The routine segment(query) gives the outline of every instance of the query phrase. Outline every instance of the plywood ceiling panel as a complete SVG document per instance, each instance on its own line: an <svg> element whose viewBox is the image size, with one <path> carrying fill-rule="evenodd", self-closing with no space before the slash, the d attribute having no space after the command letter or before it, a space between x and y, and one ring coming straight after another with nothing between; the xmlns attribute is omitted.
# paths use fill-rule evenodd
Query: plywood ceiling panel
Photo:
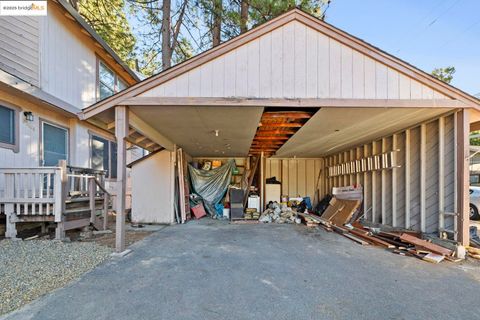
<svg viewBox="0 0 480 320"><path fill-rule="evenodd" d="M192 156L197 157L201 156L212 157L218 156L227 157L243 157L247 155L263 112L263 107L164 107L132 106L131 110L163 135L181 147ZM215 135L215 130L218 130L218 136Z"/></svg>
<svg viewBox="0 0 480 320"><path fill-rule="evenodd" d="M390 109L368 108L322 108L292 137L277 151L275 157L318 157L338 152L385 136L435 117L448 111L448 109L425 108L421 109L389 108Z"/></svg>

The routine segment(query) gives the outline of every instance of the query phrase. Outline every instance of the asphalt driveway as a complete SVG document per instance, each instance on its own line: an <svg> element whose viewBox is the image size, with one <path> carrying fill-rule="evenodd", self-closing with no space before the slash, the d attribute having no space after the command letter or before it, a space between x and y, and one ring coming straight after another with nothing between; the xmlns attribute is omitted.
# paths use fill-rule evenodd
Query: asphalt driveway
<svg viewBox="0 0 480 320"><path fill-rule="evenodd" d="M232 225L206 219L165 228L133 246L134 251L126 257L104 263L68 287L56 291L6 317L6 319L207 319L446 319L472 319L480 317L480 268L468 264L458 265L447 263L433 265L413 258L398 256L377 248L360 246L336 234L294 225Z"/></svg>

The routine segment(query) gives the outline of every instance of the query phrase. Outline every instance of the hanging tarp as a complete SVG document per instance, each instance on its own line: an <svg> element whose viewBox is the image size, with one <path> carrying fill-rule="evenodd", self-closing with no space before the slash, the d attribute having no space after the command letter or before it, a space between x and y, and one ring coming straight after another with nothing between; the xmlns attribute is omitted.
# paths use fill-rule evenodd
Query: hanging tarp
<svg viewBox="0 0 480 320"><path fill-rule="evenodd" d="M227 191L231 181L232 172L235 167L235 161L230 159L227 163L217 168L209 170L196 169L192 165L188 165L189 174L193 191L197 194L202 197L207 211L210 215L215 216L216 214L215 205L221 201Z"/></svg>

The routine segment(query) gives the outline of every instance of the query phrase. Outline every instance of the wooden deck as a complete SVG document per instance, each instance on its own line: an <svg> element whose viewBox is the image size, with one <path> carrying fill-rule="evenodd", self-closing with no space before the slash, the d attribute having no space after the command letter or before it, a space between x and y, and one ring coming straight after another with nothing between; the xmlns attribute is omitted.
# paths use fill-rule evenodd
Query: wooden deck
<svg viewBox="0 0 480 320"><path fill-rule="evenodd" d="M58 167L20 168L0 168L0 182L4 187L0 195L0 212L6 214L6 238L17 238L16 223L37 222L56 223L56 239L63 239L67 230L85 227L91 224L99 226L97 215L99 211L103 217L102 228L106 228L108 211L110 207L110 195L105 188L105 172L97 170L67 166L65 160L60 160Z"/></svg>

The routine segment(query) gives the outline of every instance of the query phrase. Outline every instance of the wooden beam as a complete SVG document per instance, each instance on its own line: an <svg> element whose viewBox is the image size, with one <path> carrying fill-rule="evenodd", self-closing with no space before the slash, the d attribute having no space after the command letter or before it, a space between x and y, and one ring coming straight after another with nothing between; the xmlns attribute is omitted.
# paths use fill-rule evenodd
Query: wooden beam
<svg viewBox="0 0 480 320"><path fill-rule="evenodd" d="M397 152L393 152L392 155L392 192L391 191L392 199L392 226L395 227L397 226L397 169ZM392 150L397 150L397 140L398 136L397 134L393 134L392 139Z"/></svg>
<svg viewBox="0 0 480 320"><path fill-rule="evenodd" d="M255 137L255 140L287 140L291 137L285 136L259 136Z"/></svg>
<svg viewBox="0 0 480 320"><path fill-rule="evenodd" d="M130 126L136 129L136 131L145 136L151 140L155 142L169 151L173 151L173 143L169 139L165 137L154 128L152 127L134 113L129 110L129 115Z"/></svg>
<svg viewBox="0 0 480 320"><path fill-rule="evenodd" d="M405 227L406 229L410 228L410 178L411 180L410 165L411 162L410 157L410 129L405 130Z"/></svg>
<svg viewBox="0 0 480 320"><path fill-rule="evenodd" d="M386 224L386 193L387 181L386 172L385 170L381 170L381 216L382 220L381 222L382 224ZM382 138L381 143L381 153L383 154L387 151L386 148L386 138ZM386 166L383 162L384 157L382 157L382 168Z"/></svg>
<svg viewBox="0 0 480 320"><path fill-rule="evenodd" d="M286 134L294 134L297 132L293 130L258 130L256 134L271 134L276 135L281 134L279 135Z"/></svg>
<svg viewBox="0 0 480 320"><path fill-rule="evenodd" d="M146 138L148 137L142 136L140 137L136 139L135 138L135 143L140 143L145 140L149 138Z"/></svg>
<svg viewBox="0 0 480 320"><path fill-rule="evenodd" d="M375 223L377 219L376 220L377 214L377 207L376 203L377 195L376 189L377 183L377 171L373 170L371 174L372 176L372 207L371 205L372 211L371 209L372 217L371 215L372 220L371 221ZM378 151L377 150L377 143L374 141L372 144L372 155L376 155Z"/></svg>
<svg viewBox="0 0 480 320"><path fill-rule="evenodd" d="M312 117L312 113L302 112L266 112L262 114L262 119L267 119L271 118L280 119L278 118L285 119L308 119Z"/></svg>
<svg viewBox="0 0 480 320"><path fill-rule="evenodd" d="M114 129L115 127L115 121L113 121L107 124L107 129L110 130Z"/></svg>
<svg viewBox="0 0 480 320"><path fill-rule="evenodd" d="M363 176L364 199L364 217L368 222L368 203L369 195L368 190L369 186L368 181L368 175L367 171L364 171ZM368 156L368 145L364 145L363 148L363 154L364 158L367 158Z"/></svg>
<svg viewBox="0 0 480 320"><path fill-rule="evenodd" d="M445 137L445 122L443 117L440 117L438 121L438 145L439 143L438 150L438 195L439 217L439 230L445 229L444 216L445 209L444 202L444 197L445 189L444 191L445 186L444 171L445 142L444 143Z"/></svg>
<svg viewBox="0 0 480 320"><path fill-rule="evenodd" d="M117 141L117 167L116 200L116 252L119 253L125 251L125 220L126 198L126 139L129 128L129 114L128 107L122 106L115 107L115 123L116 121L115 133Z"/></svg>
<svg viewBox="0 0 480 320"><path fill-rule="evenodd" d="M268 120L270 119L264 119L266 120L260 127L260 128L267 127L276 127L295 128L299 128L303 126L303 124L301 123L278 123L272 122L271 124Z"/></svg>
<svg viewBox="0 0 480 320"><path fill-rule="evenodd" d="M422 124L420 127L420 220L421 232L426 232L426 124Z"/></svg>
<svg viewBox="0 0 480 320"><path fill-rule="evenodd" d="M253 106L276 107L292 108L293 107L329 107L350 108L354 107L359 108L452 108L467 107L468 105L462 101L450 99L413 99L409 100L405 99L348 99L314 98L298 98L294 99L282 98L228 98L220 97L216 98L204 97L132 97L119 102L118 105L144 106ZM86 119L90 113L85 112ZM278 116L274 118L282 118ZM305 118L308 118L305 114Z"/></svg>
<svg viewBox="0 0 480 320"><path fill-rule="evenodd" d="M464 109L458 112L457 119L457 174L456 178L458 182L457 185L458 189L457 193L458 199L458 215L457 219L458 233L458 240L461 245L466 246L470 246L469 223L469 143L469 132L470 128L469 124L470 116L470 110Z"/></svg>

